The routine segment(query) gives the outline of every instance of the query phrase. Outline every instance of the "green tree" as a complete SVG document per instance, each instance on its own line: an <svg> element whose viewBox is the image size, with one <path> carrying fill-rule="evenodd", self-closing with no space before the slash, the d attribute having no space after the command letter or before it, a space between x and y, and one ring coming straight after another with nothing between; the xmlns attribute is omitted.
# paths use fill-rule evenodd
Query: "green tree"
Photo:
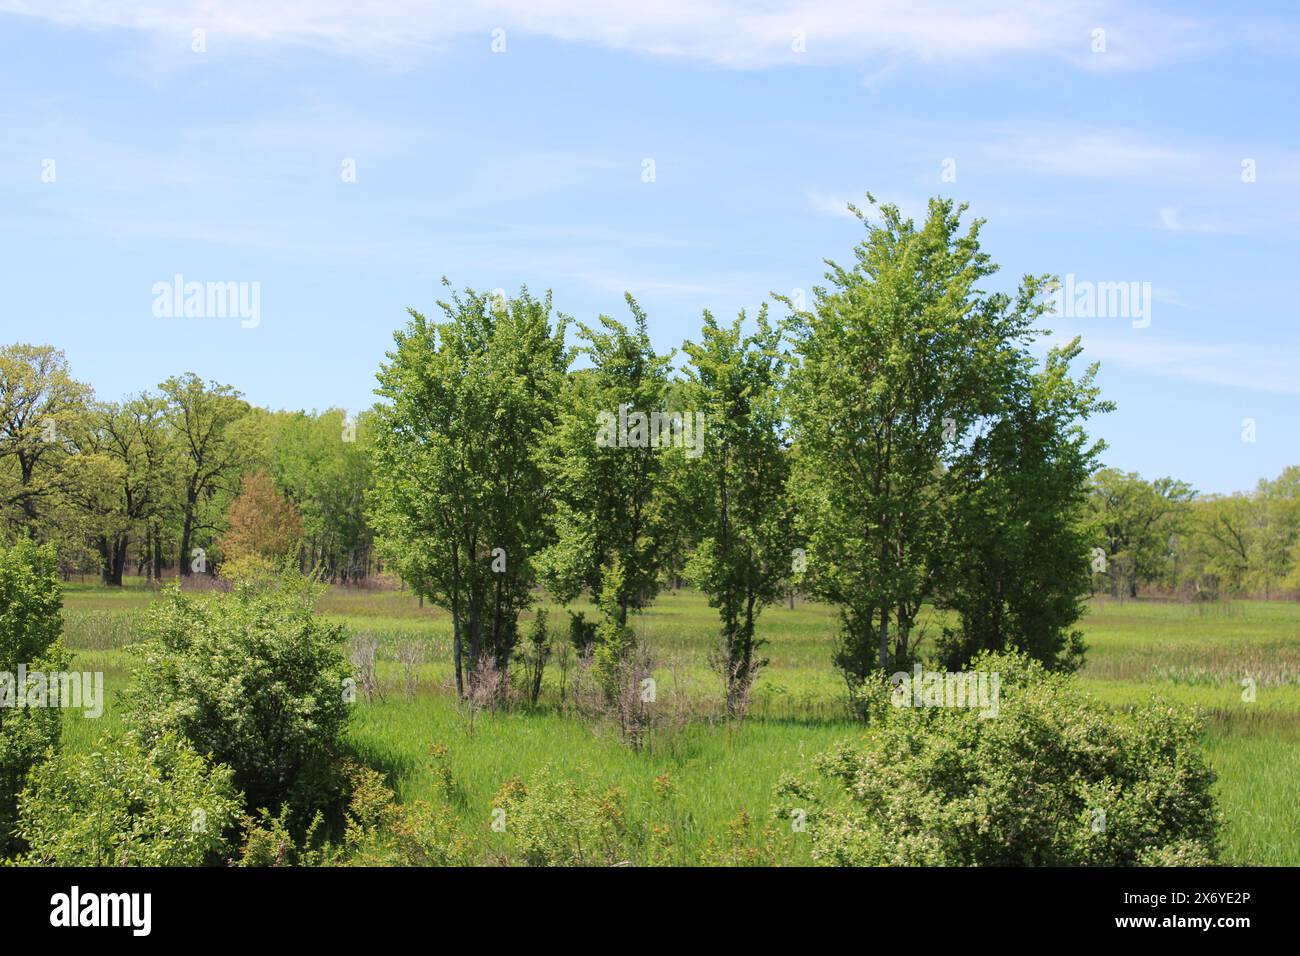
<svg viewBox="0 0 1300 956"><path fill-rule="evenodd" d="M62 476L61 467L69 452L67 441L93 397L90 388L72 378L64 352L49 346L18 344L0 347L0 517L38 532L38 522L57 506Z"/></svg>
<svg viewBox="0 0 1300 956"><path fill-rule="evenodd" d="M1240 594L1246 590L1256 571L1255 560L1259 552L1259 504L1250 495L1238 493L1231 495L1211 495L1201 500L1195 512L1194 535L1202 555L1201 566L1205 577L1203 592L1216 597L1220 588L1232 594Z"/></svg>
<svg viewBox="0 0 1300 956"><path fill-rule="evenodd" d="M167 401L167 416L175 437L177 467L181 486L179 508L179 571L182 576L190 576L193 566L191 559L196 532L205 531L214 533L220 530L213 517L207 518L204 509L222 490L232 493L240 473L249 464L244 444L235 440L234 425L248 414L249 409L238 390L213 382L206 384L192 372L182 376L168 378L160 387Z"/></svg>
<svg viewBox="0 0 1300 956"><path fill-rule="evenodd" d="M779 599L793 564L792 512L786 490L789 466L780 398L788 363L782 351L782 328L769 324L765 305L757 314L754 333L742 333L743 313L728 327L721 326L706 310L700 344L686 342L688 386L685 393L688 411L703 410L707 423L703 457L688 462L693 474L689 511L698 542L687 568L687 577L707 595L721 618L722 651L719 662L725 683L727 716L742 716L752 681L765 661L755 656L762 643L755 637L755 622L763 607Z"/></svg>
<svg viewBox="0 0 1300 956"><path fill-rule="evenodd" d="M65 669L70 661L62 645L61 589L58 580L54 545L38 546L25 537L9 547L0 543L0 755L0 854L11 847L16 809L16 798L29 771L47 751L57 747L60 739L61 715L58 709L20 705L17 677L21 665L29 673Z"/></svg>
<svg viewBox="0 0 1300 956"><path fill-rule="evenodd" d="M524 289L518 297L503 299L470 291L439 303L446 321L432 322L413 310L407 328L394 334L396 346L379 370L377 394L386 400L376 411L373 459L375 482L370 513L382 551L413 590L452 613L453 653L458 692L465 692L464 663L473 682L484 665L506 672L516 639L518 614L531 603L535 557L547 541L548 497L539 455L540 444L555 420L555 404L568 362L562 321L551 329L551 298L535 299Z"/></svg>
<svg viewBox="0 0 1300 956"><path fill-rule="evenodd" d="M329 580L347 582L367 575L371 554L371 530L366 517L367 499L371 484L371 448L374 414L366 411L351 419L341 409L332 409L317 415L301 412L283 412L268 416L268 469L278 485L301 512L304 525L304 568L319 570Z"/></svg>
<svg viewBox="0 0 1300 956"><path fill-rule="evenodd" d="M558 599L568 604L586 588L606 615L598 630L596 651L607 683L634 643L628 613L648 605L657 593L670 514L659 493L665 464L664 414L663 404L671 355L657 355L650 342L645 315L630 294L627 299L635 323L632 329L607 316L600 316L600 328L578 324L583 344L579 351L592 365L569 376L556 427L546 441L547 480L553 496L550 517L555 539L542 557L545 584Z"/></svg>
<svg viewBox="0 0 1300 956"><path fill-rule="evenodd" d="M1111 410L1094 385L1095 364L1077 381L1069 377L1069 364L1082 351L1077 340L1050 352L1043 369L1026 373L1003 398L1003 408L984 422L979 432L952 463L946 496L948 534L941 576L941 604L958 612L960 627L944 631L939 651L948 669L959 670L978 652L1019 649L1049 667L1072 669L1083 660L1082 633L1072 627L1082 615L1090 584L1090 530L1087 523L1088 477L1104 444L1090 443L1080 424L1093 413Z"/></svg>
<svg viewBox="0 0 1300 956"><path fill-rule="evenodd" d="M835 662L852 685L872 670L906 666L913 654L912 627L923 604L935 594L944 536L946 469L981 420L995 413L1020 372L1033 324L1047 307L1039 300L1047 277L1025 277L1016 297L980 292L977 284L997 269L979 246L980 219L960 231L965 206L934 198L920 228L889 204L879 207L879 223L853 208L868 231L848 269L829 262L831 288L816 288L813 309L793 315L794 338L801 360L790 386L795 468L792 485L814 575L815 592L841 609L841 636Z"/></svg>
<svg viewBox="0 0 1300 956"><path fill-rule="evenodd" d="M87 517L87 526L100 557L103 583L121 587L133 533L140 534L163 511L170 483L169 434L166 427L163 400L147 394L118 403L98 403L77 438L77 452L66 461L68 496Z"/></svg>
<svg viewBox="0 0 1300 956"><path fill-rule="evenodd" d="M1255 492L1259 505L1260 527L1257 545L1257 558L1256 585L1267 599L1279 588L1300 588L1300 564L1296 563L1300 555L1300 466L1289 466L1275 479L1262 479Z"/></svg>
<svg viewBox="0 0 1300 956"><path fill-rule="evenodd" d="M1124 473L1112 468L1099 470L1093 477L1090 501L1092 519L1106 553L1106 573L1114 596L1119 597L1122 591L1135 598L1140 584L1164 579L1171 566L1177 536L1186 530L1187 506L1197 494L1187 483L1166 477L1148 483L1135 473Z"/></svg>

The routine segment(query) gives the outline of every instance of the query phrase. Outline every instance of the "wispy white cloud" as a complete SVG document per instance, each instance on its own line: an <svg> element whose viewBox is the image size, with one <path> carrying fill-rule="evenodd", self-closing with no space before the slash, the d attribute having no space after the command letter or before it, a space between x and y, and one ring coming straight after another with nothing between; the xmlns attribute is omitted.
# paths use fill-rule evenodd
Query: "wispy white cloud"
<svg viewBox="0 0 1300 956"><path fill-rule="evenodd" d="M64 26L131 29L187 39L194 27L209 31L209 44L294 44L372 57L474 38L487 50L490 30L505 28L508 46L513 32L668 58L681 58L736 69L800 63L850 63L874 57L973 64L1007 56L1046 55L1092 70L1143 68L1221 48L1225 44L1279 46L1278 30L1245 17L1192 17L1173 11L1137 11L1115 0L1076 0L1068 3L1016 0L772 0L759 5L738 0L658 0L654 3L610 3L605 0L481 0L473 4L411 0L316 0L310 3L268 3L263 0L126 0L112 3L89 0L0 0L0 10L46 19ZM1106 30L1105 52L1094 52L1093 30Z"/></svg>
<svg viewBox="0 0 1300 956"><path fill-rule="evenodd" d="M1223 341L1174 341L1136 332L1129 336L1083 335L1084 358L1109 363L1137 371L1202 383L1284 395L1300 395L1300 346L1274 343L1264 344ZM1044 344L1055 344L1067 338L1057 334Z"/></svg>
<svg viewBox="0 0 1300 956"><path fill-rule="evenodd" d="M1226 179L1236 176L1238 158L1205 147L1157 141L1140 132L1124 129L1040 124L1030 128L1007 129L971 143L972 159L1001 168L1029 172L1041 175L1124 182L1178 182L1203 181L1212 177Z"/></svg>
<svg viewBox="0 0 1300 956"><path fill-rule="evenodd" d="M1152 290L1152 300L1156 302L1181 308L1191 308L1190 304L1183 299L1176 290L1166 288L1157 287Z"/></svg>
<svg viewBox="0 0 1300 956"><path fill-rule="evenodd" d="M863 214L868 222L878 223L882 221L878 210L864 194L853 196L847 194L833 193L814 188L805 190L804 194L808 207L817 212L836 217L855 221L859 218L849 207L850 203ZM881 203L887 202L896 206L904 219L912 219L918 222L925 220L928 210L928 200L924 198L898 197L891 195L887 196L876 195L876 200Z"/></svg>
<svg viewBox="0 0 1300 956"><path fill-rule="evenodd" d="M851 201L860 208L867 204L865 198L853 200L839 196L835 196L816 190L807 190L806 195L810 207L818 212L849 219L856 219L856 215L848 208Z"/></svg>
<svg viewBox="0 0 1300 956"><path fill-rule="evenodd" d="M629 292L635 296L654 295L693 300L703 296L724 298L738 302L758 301L766 297L767 293L762 281L756 277L713 280L701 280L662 275L636 275L608 272L573 272L563 276L602 292L618 294Z"/></svg>
<svg viewBox="0 0 1300 956"><path fill-rule="evenodd" d="M1230 234L1239 234L1248 230L1240 224L1233 223L1199 214L1186 216L1180 208L1171 206L1160 209L1158 213L1158 228L1164 231L1176 233L1211 234L1215 235Z"/></svg>
<svg viewBox="0 0 1300 956"><path fill-rule="evenodd" d="M900 64L896 62L891 62L870 72L863 77L861 83L865 89L875 91L881 87L900 70Z"/></svg>

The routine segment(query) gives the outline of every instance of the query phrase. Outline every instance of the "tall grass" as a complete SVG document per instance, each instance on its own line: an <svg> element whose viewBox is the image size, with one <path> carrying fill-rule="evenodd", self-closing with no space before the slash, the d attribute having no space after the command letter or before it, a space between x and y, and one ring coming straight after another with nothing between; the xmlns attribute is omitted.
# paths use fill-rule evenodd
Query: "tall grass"
<svg viewBox="0 0 1300 956"><path fill-rule="evenodd" d="M452 696L451 629L447 615L401 592L333 588L323 596L318 609L356 634L369 634L378 642L379 697L356 705L349 738L362 756L388 772L401 798L433 797L438 783L429 766L429 747L443 744L456 790L454 804L466 828L491 846L491 800L504 780L550 765L562 771L584 767L601 781L624 790L633 818L669 827L678 862L696 862L710 836L719 837L742 808L761 823L770 811L773 787L781 773L801 768L836 739L865 731L847 718L843 685L829 663L837 616L832 608L801 601L766 609L758 627L770 665L760 673L749 718L739 729L719 720L722 684L708 662L717 642L717 616L702 596L690 592L666 593L633 623L656 663L654 675L667 703L684 697L697 720L684 727L665 727L640 751L629 750L607 724L577 717L552 661L537 707L522 706L469 720ZM1216 610L1199 603L1098 601L1081 623L1090 651L1080 679L1092 694L1119 708L1156 696L1201 709L1208 721L1204 744L1219 777L1217 792L1228 823L1223 837L1226 863L1300 865L1300 832L1293 809L1300 776L1300 603L1237 601ZM119 591L74 584L65 595L65 638L81 669L104 670L109 700L105 717L93 721L71 712L65 720L65 747L82 750L120 722L113 696L129 680L129 652L141 613L158 591L137 583ZM398 649L415 640L425 647L415 695L407 697ZM561 633L567 624L565 609L540 600ZM1243 678L1254 679L1254 698L1248 701ZM937 631L941 615L932 614L932 631Z"/></svg>

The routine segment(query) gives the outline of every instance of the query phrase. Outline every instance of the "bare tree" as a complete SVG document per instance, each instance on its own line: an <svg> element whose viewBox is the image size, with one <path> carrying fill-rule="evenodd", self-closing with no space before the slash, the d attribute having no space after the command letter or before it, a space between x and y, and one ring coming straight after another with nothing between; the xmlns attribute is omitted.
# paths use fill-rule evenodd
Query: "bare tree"
<svg viewBox="0 0 1300 956"><path fill-rule="evenodd" d="M413 697L418 683L418 669L425 659L425 648L423 642L412 640L399 643L397 650L397 659L402 664L404 673L404 693L407 698Z"/></svg>
<svg viewBox="0 0 1300 956"><path fill-rule="evenodd" d="M378 646L378 641L373 635L359 634L352 637L349 643L349 659L352 664L357 685L368 702L380 691L376 666Z"/></svg>

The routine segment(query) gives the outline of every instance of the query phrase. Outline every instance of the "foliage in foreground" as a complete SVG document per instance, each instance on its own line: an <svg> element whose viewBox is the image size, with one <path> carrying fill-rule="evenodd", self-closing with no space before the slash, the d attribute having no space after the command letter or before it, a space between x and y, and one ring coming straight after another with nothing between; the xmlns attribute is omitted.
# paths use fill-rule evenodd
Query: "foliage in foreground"
<svg viewBox="0 0 1300 956"><path fill-rule="evenodd" d="M584 779L558 776L545 767L526 782L514 777L504 783L493 802L495 818L510 837L511 851L507 859L533 866L568 866L613 865L627 860L631 841L624 805L625 794L617 787L602 788Z"/></svg>
<svg viewBox="0 0 1300 956"><path fill-rule="evenodd" d="M59 744L62 717L57 709L18 705L17 675L21 664L30 673L66 668L68 657L62 646L61 597L54 546L38 547L25 538L11 547L0 546L0 672L10 675L0 692L15 698L0 705L0 854L8 847L15 819L17 797L27 773L43 753Z"/></svg>
<svg viewBox="0 0 1300 956"><path fill-rule="evenodd" d="M328 624L313 614L313 589L301 579L289 578L270 590L240 583L232 594L216 599L195 598L174 589L150 610L143 629L145 639L133 649L139 661L126 701L128 722L151 743L172 731L191 743L196 750L233 769L235 785L245 794L249 808L276 808L288 802L307 817L336 798L333 766L342 750L342 734L348 715L349 668L342 653L343 626Z"/></svg>
<svg viewBox="0 0 1300 956"><path fill-rule="evenodd" d="M233 785L230 767L212 766L180 737L168 732L151 746L128 734L114 741L105 735L90 753L52 755L33 769L20 799L19 833L31 849L23 862L47 866L193 866L219 861L228 846L227 832L238 821L241 801Z"/></svg>
<svg viewBox="0 0 1300 956"><path fill-rule="evenodd" d="M1217 858L1220 817L1210 789L1215 779L1198 747L1199 723L1185 711L1157 702L1115 714L1082 691L1071 675L1050 672L1023 654L981 654L970 669L1000 676L998 715L985 717L975 708L890 706L888 686L875 687L876 727L858 743L845 743L815 759L817 771L837 785L839 799L823 804L808 779L785 777L780 788L787 808L806 810L815 861L832 865L1178 865L1209 864Z"/></svg>

